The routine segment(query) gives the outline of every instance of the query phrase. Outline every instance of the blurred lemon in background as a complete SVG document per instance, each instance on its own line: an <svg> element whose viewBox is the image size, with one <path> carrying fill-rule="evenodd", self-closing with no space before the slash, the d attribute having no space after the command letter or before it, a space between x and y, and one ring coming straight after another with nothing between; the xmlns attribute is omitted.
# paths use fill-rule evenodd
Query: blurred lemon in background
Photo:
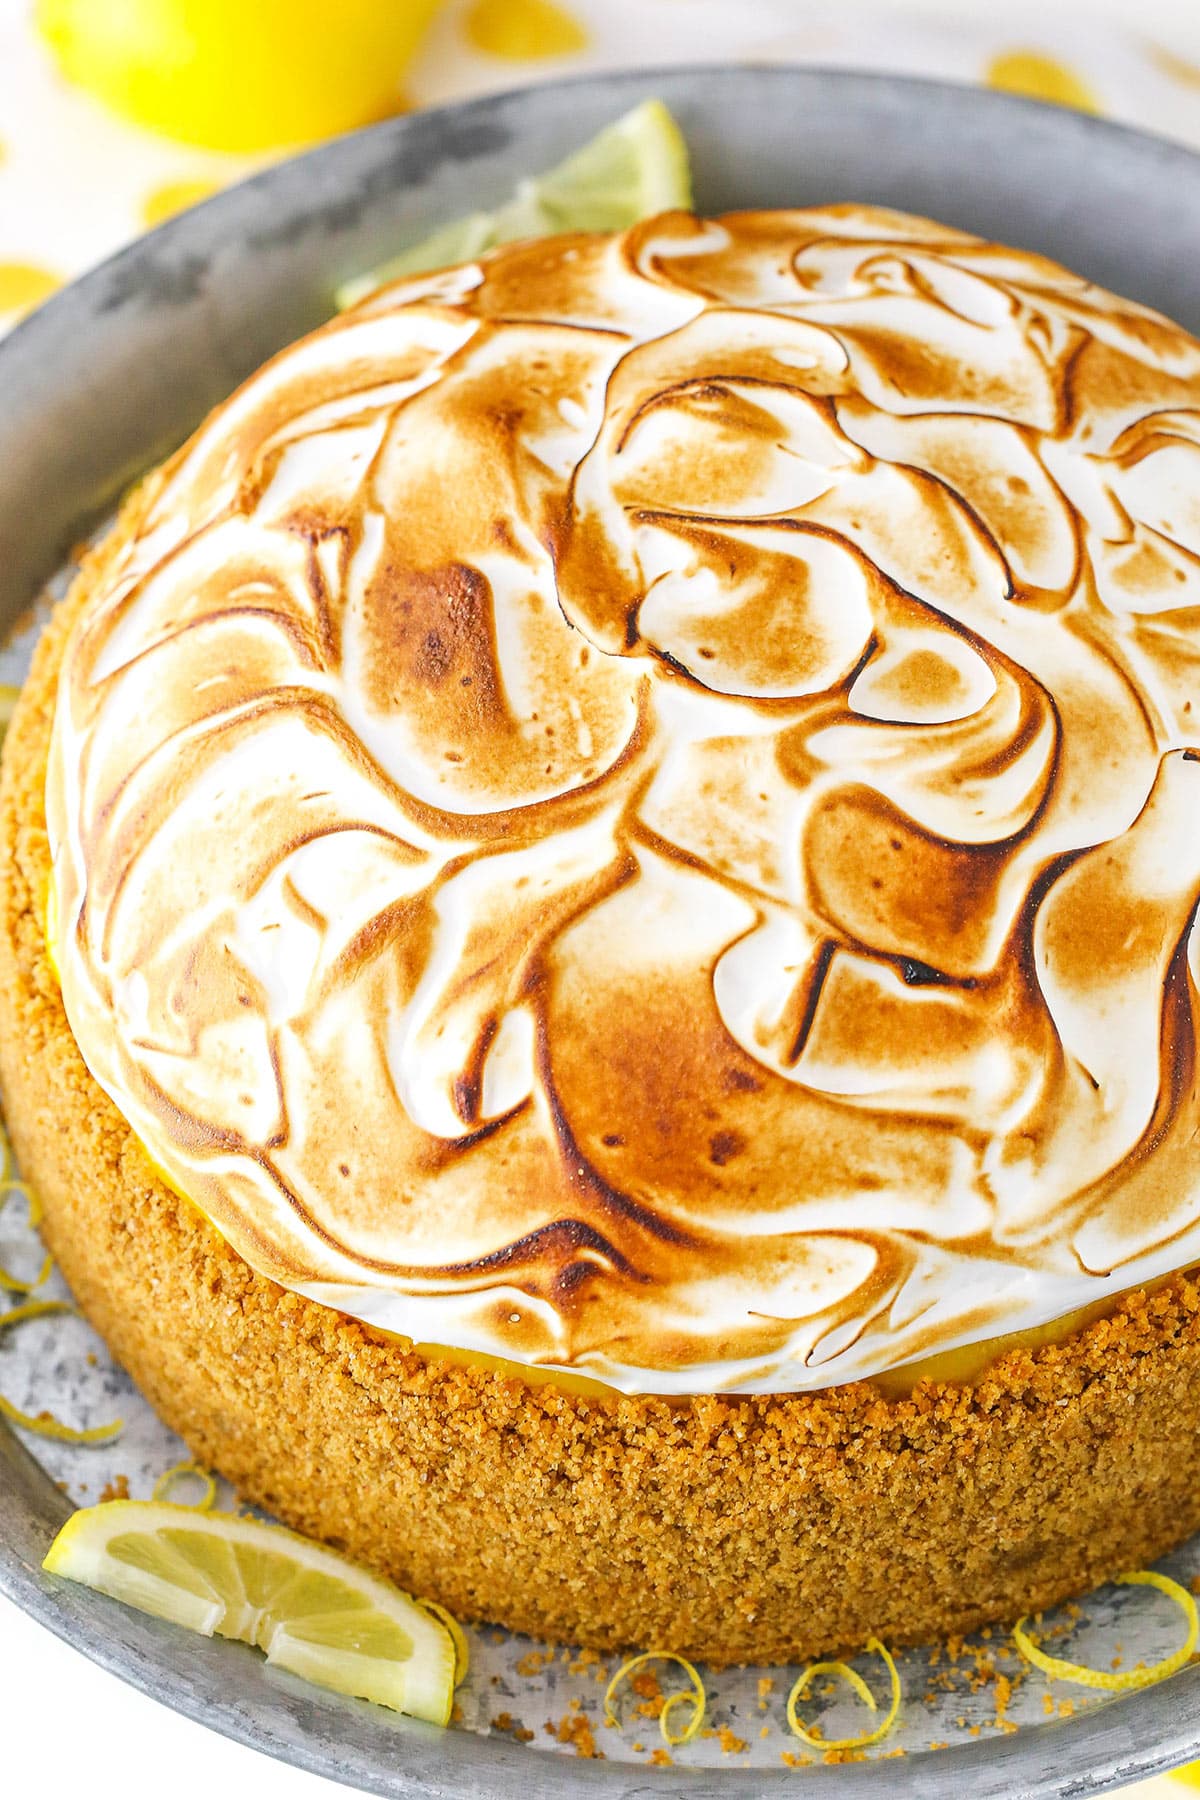
<svg viewBox="0 0 1200 1800"><path fill-rule="evenodd" d="M36 21L65 75L128 119L182 141L217 149L246 152L309 142L371 122L401 108L399 83L440 0L36 0Z"/></svg>
<svg viewBox="0 0 1200 1800"><path fill-rule="evenodd" d="M1091 113L1100 113L1102 109L1096 96L1084 80L1072 68L1036 50L1016 49L995 55L985 73L985 82L991 87L1035 99L1055 103Z"/></svg>
<svg viewBox="0 0 1200 1800"><path fill-rule="evenodd" d="M22 313L38 305L62 284L62 278L53 271L39 264L17 261L0 261L0 314L9 312Z"/></svg>
<svg viewBox="0 0 1200 1800"><path fill-rule="evenodd" d="M488 54L506 59L519 60L568 55L586 49L588 42L587 32L579 21L555 0L475 0L465 19L466 38L477 48Z"/></svg>
<svg viewBox="0 0 1200 1800"><path fill-rule="evenodd" d="M210 197L219 190L220 183L204 179L183 179L164 183L148 192L142 200L141 209L142 222L148 228L152 228Z"/></svg>

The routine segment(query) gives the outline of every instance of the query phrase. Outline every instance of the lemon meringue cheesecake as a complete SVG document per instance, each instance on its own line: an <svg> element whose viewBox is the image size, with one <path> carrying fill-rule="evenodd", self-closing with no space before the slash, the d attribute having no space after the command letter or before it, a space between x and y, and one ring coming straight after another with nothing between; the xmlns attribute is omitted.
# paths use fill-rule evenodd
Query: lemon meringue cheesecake
<svg viewBox="0 0 1200 1800"><path fill-rule="evenodd" d="M22 1167L43 1193L48 1238L85 1310L164 1417L247 1497L460 1612L599 1647L646 1643L719 1659L781 1660L880 1637L913 1642L1042 1606L1161 1553L1200 1522L1200 1104L1196 1064L1200 829L1200 345L1175 325L1042 259L896 212L844 206L707 219L668 213L621 234L557 237L389 287L270 361L132 496L47 629L4 751L0 877L0 1075Z"/></svg>

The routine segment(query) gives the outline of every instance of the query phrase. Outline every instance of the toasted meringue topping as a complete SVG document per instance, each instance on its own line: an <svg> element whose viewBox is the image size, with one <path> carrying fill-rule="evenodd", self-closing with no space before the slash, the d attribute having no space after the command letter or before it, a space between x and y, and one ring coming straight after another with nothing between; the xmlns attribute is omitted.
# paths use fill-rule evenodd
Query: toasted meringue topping
<svg viewBox="0 0 1200 1800"><path fill-rule="evenodd" d="M276 358L210 418L178 459L72 637L60 685L47 794L66 1011L86 1061L162 1169L260 1272L414 1340L587 1373L631 1392L786 1391L828 1385L1040 1323L1200 1258L1196 904L1200 891L1200 345L1163 319L1037 258L894 212L838 207L701 220L669 214L619 236L555 238L387 290Z"/></svg>

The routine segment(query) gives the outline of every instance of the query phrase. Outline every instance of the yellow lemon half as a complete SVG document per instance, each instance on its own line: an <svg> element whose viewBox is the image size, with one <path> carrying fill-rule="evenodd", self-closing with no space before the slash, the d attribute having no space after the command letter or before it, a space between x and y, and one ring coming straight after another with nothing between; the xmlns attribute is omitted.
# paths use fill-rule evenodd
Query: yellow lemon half
<svg viewBox="0 0 1200 1800"><path fill-rule="evenodd" d="M180 140L223 150L252 151L309 142L371 122L401 108L399 83L439 0L242 0L36 0L36 21L65 75L126 118Z"/></svg>

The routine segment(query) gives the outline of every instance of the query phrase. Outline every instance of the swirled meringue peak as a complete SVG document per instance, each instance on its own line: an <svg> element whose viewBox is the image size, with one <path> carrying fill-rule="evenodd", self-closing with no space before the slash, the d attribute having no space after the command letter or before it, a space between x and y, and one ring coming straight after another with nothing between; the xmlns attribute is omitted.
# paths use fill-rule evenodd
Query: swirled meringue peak
<svg viewBox="0 0 1200 1800"><path fill-rule="evenodd" d="M584 1374L632 1392L789 1391L832 1384L1049 1321L1200 1258L1197 901L1200 885L1200 345L1169 322L1036 257L890 211L837 208L654 219L622 235L552 238L387 289L274 359L211 417L167 469L72 633L59 690L47 795L64 1003L83 1055L162 1171L256 1268L285 1285L411 1339Z"/></svg>

